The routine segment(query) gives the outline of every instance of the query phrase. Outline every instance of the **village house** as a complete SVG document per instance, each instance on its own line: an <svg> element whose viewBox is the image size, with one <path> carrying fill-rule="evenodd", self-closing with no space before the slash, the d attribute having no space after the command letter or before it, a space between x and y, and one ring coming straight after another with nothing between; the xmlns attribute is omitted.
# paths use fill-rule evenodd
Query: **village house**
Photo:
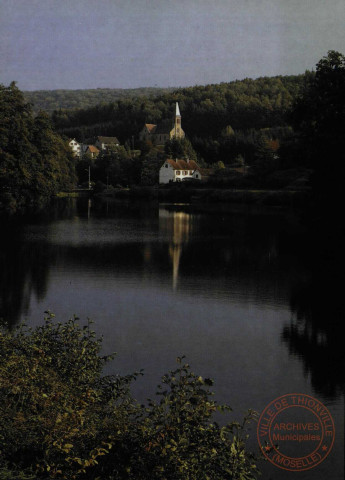
<svg viewBox="0 0 345 480"><path fill-rule="evenodd" d="M89 155L92 158L97 158L100 152L98 148L93 145L88 145L85 150L85 154Z"/></svg>
<svg viewBox="0 0 345 480"><path fill-rule="evenodd" d="M139 134L139 139L142 141L149 140L153 143L157 145L164 145L166 141L170 140L174 138L179 139L185 138L185 134L182 128L181 121L181 116L179 108L178 102L176 102L175 116L173 120L163 120L159 125L146 123L143 128Z"/></svg>
<svg viewBox="0 0 345 480"><path fill-rule="evenodd" d="M195 171L199 168L195 161L191 160L175 159L167 159L164 163L160 169L159 174L159 183L164 184L172 182L180 182L188 178L192 179Z"/></svg>
<svg viewBox="0 0 345 480"><path fill-rule="evenodd" d="M69 145L73 152L74 156L79 157L81 156L81 144L74 139L70 139L69 141Z"/></svg>
<svg viewBox="0 0 345 480"><path fill-rule="evenodd" d="M115 137L112 137L98 136L96 141L95 144L95 145L98 149L103 151L108 149L112 147L116 147L120 145L120 144L119 140Z"/></svg>
<svg viewBox="0 0 345 480"><path fill-rule="evenodd" d="M207 181L209 177L213 174L213 169L200 168L197 163L193 160L175 159L167 159L164 163L160 169L159 174L159 184L165 184L173 182L180 182L188 180L192 180Z"/></svg>

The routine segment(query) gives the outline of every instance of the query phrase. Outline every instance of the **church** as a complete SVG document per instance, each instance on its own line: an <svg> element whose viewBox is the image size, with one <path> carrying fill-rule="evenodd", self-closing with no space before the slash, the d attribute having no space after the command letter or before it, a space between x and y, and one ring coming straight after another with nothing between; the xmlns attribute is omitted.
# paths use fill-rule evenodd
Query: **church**
<svg viewBox="0 0 345 480"><path fill-rule="evenodd" d="M175 116L173 120L168 120L162 121L159 125L153 124L145 124L139 135L140 141L150 140L153 144L160 145L164 145L166 141L170 140L174 138L179 139L185 138L185 134L182 128L181 123L181 116L179 108L178 102L176 102Z"/></svg>

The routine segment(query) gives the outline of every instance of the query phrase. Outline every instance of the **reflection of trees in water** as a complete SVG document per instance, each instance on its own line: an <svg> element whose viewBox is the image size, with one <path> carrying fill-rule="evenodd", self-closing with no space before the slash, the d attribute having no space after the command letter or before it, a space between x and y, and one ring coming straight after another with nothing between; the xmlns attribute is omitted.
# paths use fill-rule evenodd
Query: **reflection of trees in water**
<svg viewBox="0 0 345 480"><path fill-rule="evenodd" d="M344 301L343 283L336 273L340 265L322 264L319 255L313 269L313 275L297 282L291 292L290 305L292 311L295 315L290 324L285 326L282 333L282 341L288 346L290 354L299 356L303 363L306 374L310 374L312 385L316 392L334 398L344 390L345 383L344 378L344 344L341 326L344 321L345 306Z"/></svg>
<svg viewBox="0 0 345 480"><path fill-rule="evenodd" d="M30 299L33 292L38 300L43 299L46 295L49 271L49 266L52 261L50 249L44 248L39 244L21 244L17 240L5 249L2 241L0 247L0 317L11 325L17 323L22 315L27 315L30 304Z"/></svg>
<svg viewBox="0 0 345 480"><path fill-rule="evenodd" d="M23 315L27 315L33 293L39 301L46 296L49 274L49 269L56 255L53 248L47 243L37 240L29 241L24 237L25 223L17 223L3 224L2 234L0 238L0 318L12 326L16 324ZM43 210L25 219L36 225L44 224L63 217L72 217L75 213L75 203L69 199L53 203L49 209Z"/></svg>
<svg viewBox="0 0 345 480"><path fill-rule="evenodd" d="M288 347L291 354L300 358L315 390L332 398L344 387L342 356L342 338L339 334L339 322L343 321L344 307L341 303L343 294L339 279L334 277L334 268L318 266L318 270L311 277L311 272L315 267L306 266L304 257L297 258L296 252L300 245L294 245L285 232L281 233L277 218L258 216L250 219L245 215L200 215L186 211L170 211L158 217L156 208L118 205L114 203L107 209L98 213L97 217L110 215L139 222L144 232L159 232L159 241L151 234L140 242L126 242L121 238L121 242L84 245L53 245L41 239L32 239L28 242L22 227L5 228L0 240L0 316L14 325L22 316L27 314L33 294L39 301L45 297L48 285L50 267L61 259L72 268L112 273L115 277L132 276L142 281L170 285L172 275L174 287L193 295L207 295L216 298L238 299L243 303L287 303L289 299L294 318L290 325L286 325L282 333L282 340ZM87 201L78 202L80 212L76 211L74 202L59 202L57 210L50 211L49 217L39 219L44 225L51 220L64 219L87 214Z"/></svg>
<svg viewBox="0 0 345 480"><path fill-rule="evenodd" d="M76 199L54 199L49 207L27 215L24 220L19 219L2 225L2 234L0 238L0 318L12 326L16 324L23 315L27 315L32 294L36 296L37 300L41 300L46 296L49 276L49 269L56 256L56 250L46 242L32 240L28 242L24 235L26 221L38 227L62 218L73 218L76 213Z"/></svg>

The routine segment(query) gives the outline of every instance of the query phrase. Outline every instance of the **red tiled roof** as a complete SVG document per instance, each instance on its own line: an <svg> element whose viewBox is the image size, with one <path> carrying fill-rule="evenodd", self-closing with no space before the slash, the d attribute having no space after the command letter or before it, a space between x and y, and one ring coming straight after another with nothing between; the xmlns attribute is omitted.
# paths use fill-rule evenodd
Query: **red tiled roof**
<svg viewBox="0 0 345 480"><path fill-rule="evenodd" d="M93 145L89 145L87 149L88 150L93 153L99 153L99 149Z"/></svg>
<svg viewBox="0 0 345 480"><path fill-rule="evenodd" d="M100 143L109 144L118 144L120 143L117 137L111 137L99 136L97 137L100 142Z"/></svg>
<svg viewBox="0 0 345 480"><path fill-rule="evenodd" d="M156 129L157 125L155 124L145 124L145 126L149 132L149 133L153 133Z"/></svg>
<svg viewBox="0 0 345 480"><path fill-rule="evenodd" d="M198 166L195 161L191 160L187 162L186 160L180 159L172 160L174 159L168 159L167 158L166 163L168 163L172 166L174 170L194 170L198 169Z"/></svg>
<svg viewBox="0 0 345 480"><path fill-rule="evenodd" d="M189 163L188 163L191 169L195 169L193 170L199 169L199 167L197 163L193 160L189 160Z"/></svg>

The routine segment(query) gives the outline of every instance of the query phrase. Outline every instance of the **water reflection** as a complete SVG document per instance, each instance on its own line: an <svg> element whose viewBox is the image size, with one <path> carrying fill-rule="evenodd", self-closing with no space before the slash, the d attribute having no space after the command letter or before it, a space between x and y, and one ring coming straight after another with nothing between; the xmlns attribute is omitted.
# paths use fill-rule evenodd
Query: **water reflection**
<svg viewBox="0 0 345 480"><path fill-rule="evenodd" d="M0 239L0 318L12 327L27 315L31 298L35 297L37 301L44 300L48 289L50 266L56 262L56 250L49 242L44 235L38 240L33 240L36 231L43 225L45 230L48 224L61 219L72 219L76 213L76 204L68 199L54 201L50 208L41 211L32 216L21 220L3 221ZM31 225L29 235L26 227L27 223Z"/></svg>
<svg viewBox="0 0 345 480"><path fill-rule="evenodd" d="M0 319L3 319L11 325L17 323L22 316L27 314L30 303L30 299L34 295L38 301L45 297L47 291L49 276L49 268L54 259L54 252L48 245L46 249L37 243L34 248L25 242L21 242L21 229L15 229L8 230L2 236L0 246Z"/></svg>
<svg viewBox="0 0 345 480"><path fill-rule="evenodd" d="M252 215L247 211L232 213L215 209L209 213L190 206L161 206L146 204L97 204L85 199L78 202L59 202L48 214L27 224L6 226L0 240L0 316L13 325L30 314L30 305L35 301L41 307L40 314L46 309L44 301L49 292L50 298L58 298L55 288L60 287L59 294L71 300L72 291L71 282L76 282L81 290L86 284L95 295L95 304L107 301L101 308L105 311L114 309L114 301L120 306L124 296L150 291L156 302L163 302L172 290L188 303L210 300L221 310L227 311L231 306L252 309L258 308L291 310L291 321L282 325L281 339L291 356L302 362L306 376L310 375L313 390L334 399L344 388L342 338L339 334L339 325L344 317L342 284L334 275L335 268L326 263L311 262L301 247L300 234L296 226L282 217L270 214ZM98 310L87 312L90 317L98 318ZM105 300L101 293L108 288L110 293ZM142 312L143 317L153 315L152 311ZM68 314L79 313L79 306Z"/></svg>
<svg viewBox="0 0 345 480"><path fill-rule="evenodd" d="M303 364L305 375L310 375L313 389L328 398L336 398L345 390L345 381L344 370L345 366L343 340L341 329L345 316L345 306L343 300L343 283L337 273L339 266L323 261L322 257L318 255L309 277L301 279L292 286L291 292L290 305L293 314L290 324L285 325L282 334L282 340L288 347L290 354L299 357Z"/></svg>
<svg viewBox="0 0 345 480"><path fill-rule="evenodd" d="M25 317L31 325L40 323L45 309L52 309L62 321L75 313L83 319L89 317L95 319L99 333L103 333L106 352L118 351L115 368L122 373L128 373L144 367L146 374L142 384L135 384L137 398L143 401L153 392L160 375L169 370L175 357L185 353L197 372L215 378L217 394L221 401L230 402L237 413L250 406L260 411L267 402L286 392L296 390L327 398L335 408L341 409L340 393L344 390L343 342L339 326L344 319L343 284L334 274L339 266L321 261L318 251L310 248L311 242L294 218L278 215L271 211L254 212L245 208L230 212L221 206L181 206L118 202L105 204L82 199L57 203L54 208L40 217L22 224L5 226L0 237L0 315L14 324ZM337 419L344 418L341 411ZM320 473L317 478L327 478Z"/></svg>
<svg viewBox="0 0 345 480"><path fill-rule="evenodd" d="M188 243L189 240L192 233L193 222L194 217L190 214L182 211L169 211L164 208L159 208L159 228L163 238L170 238L169 245L169 254L173 269L172 280L173 290L176 290L178 282L179 270L182 252L184 244Z"/></svg>

